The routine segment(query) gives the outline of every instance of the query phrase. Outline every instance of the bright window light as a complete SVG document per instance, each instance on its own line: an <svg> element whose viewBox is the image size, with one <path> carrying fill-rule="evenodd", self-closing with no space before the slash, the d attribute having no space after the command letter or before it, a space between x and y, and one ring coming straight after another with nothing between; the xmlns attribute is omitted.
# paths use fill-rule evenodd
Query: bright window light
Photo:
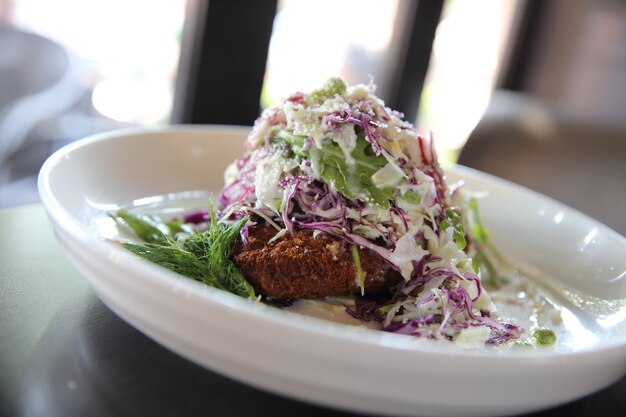
<svg viewBox="0 0 626 417"><path fill-rule="evenodd" d="M368 83L370 74L376 78L378 74L384 71L386 52L392 40L395 19L398 9L398 0L389 1L367 0L321 0L309 2L293 0L279 1L268 56L268 61L261 103L263 107L274 105L296 90L309 91L320 86L328 78L335 75L341 75L350 83Z"/></svg>
<svg viewBox="0 0 626 417"><path fill-rule="evenodd" d="M445 3L442 19L437 29L432 52L430 66L422 94L417 124L421 129L430 130L434 133L440 155L449 160L453 160L484 113L496 81L497 72L514 12L515 3L507 0L450 0Z"/></svg>
<svg viewBox="0 0 626 417"><path fill-rule="evenodd" d="M93 87L92 99L94 107L103 115L116 121L137 124L151 124L168 122L173 99L173 85L176 74L180 49L180 36L184 22L185 0L171 0L160 2L148 0L53 0L17 0L13 19L16 26L38 33L56 41L87 62L92 70L92 79L86 81Z"/></svg>

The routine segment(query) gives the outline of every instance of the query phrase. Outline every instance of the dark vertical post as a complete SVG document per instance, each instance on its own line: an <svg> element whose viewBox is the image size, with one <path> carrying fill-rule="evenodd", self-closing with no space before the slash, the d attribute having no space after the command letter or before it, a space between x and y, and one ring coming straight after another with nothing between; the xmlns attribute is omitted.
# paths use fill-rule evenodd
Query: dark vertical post
<svg viewBox="0 0 626 417"><path fill-rule="evenodd" d="M277 4L277 0L258 0L254 1L232 0L191 0L187 11L186 24L186 31L183 38L183 48L176 89L172 123L232 124L241 125L251 125L258 115L260 98L268 51Z"/></svg>
<svg viewBox="0 0 626 417"><path fill-rule="evenodd" d="M444 0L419 0L411 3L403 37L398 55L398 63L389 87L386 102L389 106L404 113L409 120L413 119L417 114L418 107L422 89L429 65L431 52L437 26L440 21Z"/></svg>
<svg viewBox="0 0 626 417"><path fill-rule="evenodd" d="M510 55L499 84L499 88L521 91L525 91L528 74L532 72L533 59L542 42L541 35L541 28L545 18L547 9L551 2L543 0L525 0L521 13L520 20L515 39L511 46Z"/></svg>

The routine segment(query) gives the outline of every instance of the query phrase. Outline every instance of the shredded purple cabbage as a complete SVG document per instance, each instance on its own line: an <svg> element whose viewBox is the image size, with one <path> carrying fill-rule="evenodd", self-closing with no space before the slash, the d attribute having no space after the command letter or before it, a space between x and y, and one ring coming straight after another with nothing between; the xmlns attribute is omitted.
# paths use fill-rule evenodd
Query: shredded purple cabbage
<svg viewBox="0 0 626 417"><path fill-rule="evenodd" d="M189 212L184 215L183 220L185 223L192 224L196 225L208 222L210 219L209 210L199 210L195 211Z"/></svg>

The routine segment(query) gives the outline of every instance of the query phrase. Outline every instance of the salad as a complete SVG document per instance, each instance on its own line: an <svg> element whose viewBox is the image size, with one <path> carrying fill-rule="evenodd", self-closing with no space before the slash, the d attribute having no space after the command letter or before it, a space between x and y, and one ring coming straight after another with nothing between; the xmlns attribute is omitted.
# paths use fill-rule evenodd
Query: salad
<svg viewBox="0 0 626 417"><path fill-rule="evenodd" d="M262 111L246 141L246 152L225 171L225 183L215 208L186 214L185 218L163 221L155 216L119 211L111 215L121 224L131 227L146 243L124 243L125 247L138 255L206 284L277 306L287 306L299 299L346 296L345 312L384 331L427 338L498 345L518 340L526 332L519 325L499 319L484 284L498 285L493 264L497 254L479 217L477 202L464 191L461 184L447 184L434 147L432 135L419 133L400 113L386 107L371 84L350 86L335 76L314 92L292 94L281 105Z"/></svg>

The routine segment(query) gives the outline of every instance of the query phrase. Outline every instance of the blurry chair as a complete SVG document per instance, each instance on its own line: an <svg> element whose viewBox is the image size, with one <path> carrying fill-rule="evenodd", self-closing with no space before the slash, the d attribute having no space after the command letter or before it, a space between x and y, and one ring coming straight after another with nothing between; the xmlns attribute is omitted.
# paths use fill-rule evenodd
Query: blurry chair
<svg viewBox="0 0 626 417"><path fill-rule="evenodd" d="M468 140L459 157L459 163L504 178L542 193L579 210L602 222L622 234L626 236L626 128L590 125L562 116L552 109L518 93L496 91L493 96L485 115Z"/></svg>
<svg viewBox="0 0 626 417"><path fill-rule="evenodd" d="M58 117L77 103L87 90L84 84L84 69L78 59L66 51L63 47L44 37L6 26L0 26L0 207L7 205L10 197L15 203L27 202L36 199L36 190L33 186L39 167L52 150L53 142L60 138L54 137L53 130L43 135L34 135L33 132L36 127Z"/></svg>

